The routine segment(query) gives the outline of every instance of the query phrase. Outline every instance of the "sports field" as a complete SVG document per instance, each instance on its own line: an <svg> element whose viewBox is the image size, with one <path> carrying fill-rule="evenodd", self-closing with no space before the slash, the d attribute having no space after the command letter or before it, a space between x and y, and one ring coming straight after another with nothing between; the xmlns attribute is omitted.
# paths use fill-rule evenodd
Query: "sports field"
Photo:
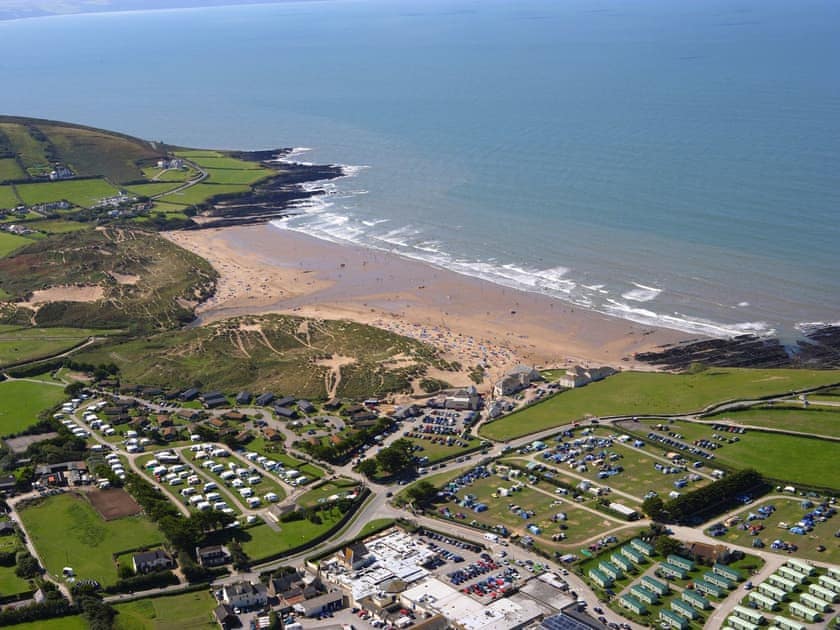
<svg viewBox="0 0 840 630"><path fill-rule="evenodd" d="M0 436L4 436L17 433L37 422L39 413L54 406L67 399L62 386L25 381L5 381L0 383Z"/></svg>
<svg viewBox="0 0 840 630"><path fill-rule="evenodd" d="M63 567L71 566L79 579L95 579L104 585L112 584L117 578L117 571L112 555L128 549L160 544L164 538L155 524L143 517L131 517L108 521L103 520L84 498L72 493L66 493L45 499L41 504L23 510L20 515L26 529L48 571L53 575L61 576Z"/></svg>
<svg viewBox="0 0 840 630"><path fill-rule="evenodd" d="M117 195L120 191L102 179L74 179L64 181L23 184L16 186L17 192L27 205L64 200L81 207L90 207L102 199Z"/></svg>
<svg viewBox="0 0 840 630"><path fill-rule="evenodd" d="M589 415L602 416L683 413L698 411L718 402L778 394L840 381L840 371L719 369L715 368L696 374L673 374L646 372L623 372L596 383L560 393L542 402L483 426L479 431L482 436L497 440L506 440L577 421Z"/></svg>
<svg viewBox="0 0 840 630"><path fill-rule="evenodd" d="M117 604L114 607L117 612L114 624L115 630L191 630L217 627L211 617L216 602L206 590L178 595L143 599L127 603Z"/></svg>

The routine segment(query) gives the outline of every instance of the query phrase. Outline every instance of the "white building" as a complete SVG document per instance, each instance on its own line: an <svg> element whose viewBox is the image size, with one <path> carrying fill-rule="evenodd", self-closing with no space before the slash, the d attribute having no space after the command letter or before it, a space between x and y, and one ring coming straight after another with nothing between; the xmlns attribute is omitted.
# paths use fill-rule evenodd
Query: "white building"
<svg viewBox="0 0 840 630"><path fill-rule="evenodd" d="M266 586L262 584L253 584L243 581L224 585L222 591L222 598L225 603L235 608L245 609L265 606L268 599L268 595Z"/></svg>
<svg viewBox="0 0 840 630"><path fill-rule="evenodd" d="M601 380L617 372L612 367L588 368L584 368L580 366L575 366L567 370L565 375L558 380L558 384L562 387L571 389L584 386L592 382Z"/></svg>
<svg viewBox="0 0 840 630"><path fill-rule="evenodd" d="M541 375L535 368L523 365L519 365L508 373L494 385L493 393L495 397L512 395L525 388L535 381L543 380Z"/></svg>

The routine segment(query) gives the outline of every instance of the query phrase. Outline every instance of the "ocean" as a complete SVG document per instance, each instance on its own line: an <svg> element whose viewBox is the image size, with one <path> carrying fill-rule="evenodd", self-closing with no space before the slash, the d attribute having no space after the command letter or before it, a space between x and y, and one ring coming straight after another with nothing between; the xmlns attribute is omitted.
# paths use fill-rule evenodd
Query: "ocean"
<svg viewBox="0 0 840 630"><path fill-rule="evenodd" d="M319 2L71 16L0 22L0 79L3 113L67 120L182 145L250 149L296 146L296 160L346 164L348 176L325 185L326 194L277 226L335 241L379 248L512 287L549 294L579 306L639 322L717 337L752 332L792 339L809 323L840 321L840 4L834 1L712 0L696 3L667 0L328 0Z"/></svg>

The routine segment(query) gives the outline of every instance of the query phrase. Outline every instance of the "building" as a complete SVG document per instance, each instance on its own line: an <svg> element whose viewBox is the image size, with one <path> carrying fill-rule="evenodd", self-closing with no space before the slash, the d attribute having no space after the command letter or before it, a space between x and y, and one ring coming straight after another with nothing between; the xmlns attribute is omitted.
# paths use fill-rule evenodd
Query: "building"
<svg viewBox="0 0 840 630"><path fill-rule="evenodd" d="M453 392L446 396L444 400L444 406L446 409L461 410L477 410L480 406L481 402L481 398L474 385L464 389L460 389Z"/></svg>
<svg viewBox="0 0 840 630"><path fill-rule="evenodd" d="M10 493L14 492L17 486L17 482L14 475L2 475L0 478L0 493Z"/></svg>
<svg viewBox="0 0 840 630"><path fill-rule="evenodd" d="M316 596L309 599L305 599L293 605L294 609L307 617L314 617L328 611L335 611L345 607L344 596L342 592L338 590L334 590Z"/></svg>
<svg viewBox="0 0 840 630"><path fill-rule="evenodd" d="M224 603L234 608L245 609L259 608L265 606L268 600L268 594L266 586L260 583L254 584L244 581L225 584L222 588L222 599Z"/></svg>
<svg viewBox="0 0 840 630"><path fill-rule="evenodd" d="M625 545L618 551L623 555L636 564L641 564L646 563L645 556L629 545Z"/></svg>
<svg viewBox="0 0 840 630"><path fill-rule="evenodd" d="M787 599L787 593L783 590L766 582L762 582L756 587L757 591L779 602L783 601Z"/></svg>
<svg viewBox="0 0 840 630"><path fill-rule="evenodd" d="M619 567L612 563L607 561L603 561L599 563L599 569L604 573L614 580L622 579L624 575L622 571Z"/></svg>
<svg viewBox="0 0 840 630"><path fill-rule="evenodd" d="M678 614L686 619L693 620L699 616L695 608L683 601L678 599L673 599L670 604L670 608Z"/></svg>
<svg viewBox="0 0 840 630"><path fill-rule="evenodd" d="M508 373L494 385L493 393L494 397L509 396L514 394L528 387L533 382L543 380L542 376L535 368L523 365L519 365Z"/></svg>
<svg viewBox="0 0 840 630"><path fill-rule="evenodd" d="M719 563L715 563L713 567L713 572L726 578L734 582L740 582L743 578L741 574L738 570L731 568L725 565Z"/></svg>
<svg viewBox="0 0 840 630"><path fill-rule="evenodd" d="M631 595L623 595L618 598L618 602L620 606L638 615L644 615L647 611L647 610L643 603Z"/></svg>
<svg viewBox="0 0 840 630"><path fill-rule="evenodd" d="M611 367L589 368L584 368L578 365L567 370L565 374L557 382L562 387L571 389L585 386L590 383L601 380L617 372Z"/></svg>
<svg viewBox="0 0 840 630"><path fill-rule="evenodd" d="M368 560L367 556L369 552L366 546L361 541L344 547L340 554L342 563L349 569L357 570L365 566Z"/></svg>
<svg viewBox="0 0 840 630"><path fill-rule="evenodd" d="M796 558L789 558L786 562L786 566L792 569L809 576L814 575L815 571L814 567L806 562L803 561Z"/></svg>
<svg viewBox="0 0 840 630"><path fill-rule="evenodd" d="M766 582L785 591L785 592L790 593L796 589L797 584L793 581L776 574L772 574L767 578Z"/></svg>
<svg viewBox="0 0 840 630"><path fill-rule="evenodd" d="M250 404L253 398L253 394L247 391L241 391L236 395L235 400L236 404L241 405L245 405Z"/></svg>
<svg viewBox="0 0 840 630"><path fill-rule="evenodd" d="M641 584L661 596L667 595L670 591L670 588L668 584L651 576L644 576L641 580Z"/></svg>
<svg viewBox="0 0 840 630"><path fill-rule="evenodd" d="M661 562L657 568L657 573L667 578L686 579L688 576L688 572L682 568L667 562Z"/></svg>
<svg viewBox="0 0 840 630"><path fill-rule="evenodd" d="M718 545L696 542L689 545L689 553L695 560L707 563L718 563L725 564L729 562L731 555L729 548L724 545Z"/></svg>
<svg viewBox="0 0 840 630"><path fill-rule="evenodd" d="M723 597L726 593L725 589L723 589L713 584L702 579L698 579L694 581L694 589L702 593L718 598Z"/></svg>
<svg viewBox="0 0 840 630"><path fill-rule="evenodd" d="M830 576L826 575L822 575L818 577L819 585L835 593L840 593L840 581Z"/></svg>
<svg viewBox="0 0 840 630"><path fill-rule="evenodd" d="M232 608L226 604L222 603L215 608L213 612L214 618L221 628L226 629L237 627L240 623L238 617L234 612Z"/></svg>
<svg viewBox="0 0 840 630"><path fill-rule="evenodd" d="M707 581L715 585L728 590L734 588L734 583L727 578L721 575L717 574L713 572L706 572L703 577Z"/></svg>
<svg viewBox="0 0 840 630"><path fill-rule="evenodd" d="M809 623L814 623L822 620L822 616L820 612L802 604L797 602L791 602L788 609L790 614L803 618Z"/></svg>
<svg viewBox="0 0 840 630"><path fill-rule="evenodd" d="M630 594L637 598L639 600L649 605L654 605L658 603L659 597L655 592L640 585L633 585L630 589Z"/></svg>
<svg viewBox="0 0 840 630"><path fill-rule="evenodd" d="M661 609L659 613L659 620L668 626L677 630L684 630L689 627L689 623L685 618L671 610Z"/></svg>
<svg viewBox="0 0 840 630"><path fill-rule="evenodd" d="M257 406L264 407L269 405L275 398L274 394L266 392L260 395L256 398L255 403Z"/></svg>
<svg viewBox="0 0 840 630"><path fill-rule="evenodd" d="M138 553L132 555L132 565L135 573L141 574L165 570L173 568L174 564L172 559L167 553L162 550L151 551Z"/></svg>
<svg viewBox="0 0 840 630"><path fill-rule="evenodd" d="M837 603L840 599L840 594L834 592L818 584L810 584L808 587L808 593L816 596L830 603Z"/></svg>
<svg viewBox="0 0 840 630"><path fill-rule="evenodd" d="M784 630L806 630L807 628L804 624L777 614L774 618L774 622L775 626Z"/></svg>
<svg viewBox="0 0 840 630"><path fill-rule="evenodd" d="M755 606L763 610L772 611L778 609L778 602L775 600L757 591L753 591L749 593L748 598Z"/></svg>
<svg viewBox="0 0 840 630"><path fill-rule="evenodd" d="M613 579L611 578L600 570L596 568L592 568L588 573L588 577L596 584L602 588L610 588L613 584Z"/></svg>
<svg viewBox="0 0 840 630"><path fill-rule="evenodd" d="M230 556L228 550L223 546L217 545L198 548L196 548L196 558L199 565L206 568L224 565L230 561Z"/></svg>
<svg viewBox="0 0 840 630"><path fill-rule="evenodd" d="M630 546L635 550L645 556L649 557L653 555L654 551L653 547L649 544L645 542L638 538L635 538L630 541Z"/></svg>
<svg viewBox="0 0 840 630"><path fill-rule="evenodd" d="M681 592L681 599L699 610L706 610L711 608L711 604L705 597L694 591L686 589Z"/></svg>
<svg viewBox="0 0 840 630"><path fill-rule="evenodd" d="M694 564L692 561L675 554L671 554L667 556L667 562L671 564L679 567L687 571L692 571L694 568Z"/></svg>
<svg viewBox="0 0 840 630"><path fill-rule="evenodd" d="M765 617L761 612L739 605L735 605L732 610L732 616L760 626L765 622Z"/></svg>

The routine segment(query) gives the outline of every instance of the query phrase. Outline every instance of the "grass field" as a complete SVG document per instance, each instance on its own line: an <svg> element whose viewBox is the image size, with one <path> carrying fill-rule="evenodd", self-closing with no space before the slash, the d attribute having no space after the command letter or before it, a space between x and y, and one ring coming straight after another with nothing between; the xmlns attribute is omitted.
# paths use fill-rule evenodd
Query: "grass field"
<svg viewBox="0 0 840 630"><path fill-rule="evenodd" d="M189 206L200 204L218 195L241 192L245 192L249 190L249 185L199 183L180 192L168 194L161 197L161 201Z"/></svg>
<svg viewBox="0 0 840 630"><path fill-rule="evenodd" d="M840 517L835 515L826 522L817 524L807 535L795 535L777 526L782 522L792 525L798 522L808 510L804 510L800 505L801 499L777 499L755 503L737 514L744 521L749 513L755 513L758 508L764 505L773 505L777 510L765 520L754 521L754 524L762 524L766 528L756 536L767 545L762 551L772 551L769 544L778 539L796 544L799 548L795 555L809 559L836 564L840 564L840 538L835 538L833 534L840 528ZM740 530L737 524L720 537L721 542L735 544L750 548L755 537L750 535L749 531ZM821 543L827 549L822 552L816 550ZM780 554L786 553L780 550Z"/></svg>
<svg viewBox="0 0 840 630"><path fill-rule="evenodd" d="M438 443L434 443L430 440L417 438L411 438L405 438L417 446L421 447L422 450L415 452L418 457L424 456L429 458L429 464L433 464L443 460L479 450L481 442L478 438L471 437L466 441L467 447L462 447L455 445L449 446L445 444Z"/></svg>
<svg viewBox="0 0 840 630"><path fill-rule="evenodd" d="M0 383L0 435L4 436L17 433L37 422L39 413L54 406L67 398L62 387L40 383L36 383L24 381L5 381Z"/></svg>
<svg viewBox="0 0 840 630"><path fill-rule="evenodd" d="M178 595L143 599L127 603L117 604L114 607L117 612L114 625L115 630L192 630L218 627L211 619L212 612L217 603L206 590Z"/></svg>
<svg viewBox="0 0 840 630"><path fill-rule="evenodd" d="M14 185L0 185L0 209L11 209L17 207L20 203L20 201L15 193Z"/></svg>
<svg viewBox="0 0 840 630"><path fill-rule="evenodd" d="M178 182L154 182L152 183L138 184L127 187L127 190L138 195L150 197L173 190L182 184Z"/></svg>
<svg viewBox="0 0 840 630"><path fill-rule="evenodd" d="M328 481L318 487L308 491L299 497L296 501L299 505L307 507L316 505L330 496L337 494L344 494L357 488L360 485L355 481L350 479L341 478Z"/></svg>
<svg viewBox="0 0 840 630"><path fill-rule="evenodd" d="M9 626L15 630L89 630L89 625L85 619L80 615L68 616L46 620L28 622Z"/></svg>
<svg viewBox="0 0 840 630"><path fill-rule="evenodd" d="M8 180L17 180L26 178L26 174L20 167L14 158L4 158L0 160L0 182Z"/></svg>
<svg viewBox="0 0 840 630"><path fill-rule="evenodd" d="M715 368L696 374L674 374L643 372L623 372L588 386L563 392L539 403L483 426L479 431L482 436L497 440L506 440L577 421L588 415L601 416L690 412L697 411L718 402L784 393L791 391L840 381L840 371L719 369Z"/></svg>
<svg viewBox="0 0 840 630"><path fill-rule="evenodd" d="M211 168L207 169L208 177L207 182L217 184L254 184L260 180L272 175L276 175L276 171L269 169L257 168L259 169L249 168Z"/></svg>
<svg viewBox="0 0 840 630"><path fill-rule="evenodd" d="M254 170L264 170L262 166L257 162L252 162L225 156L219 153L213 154L213 152L197 152L197 153L187 156L191 161L206 169ZM180 152L176 155L182 155Z"/></svg>
<svg viewBox="0 0 840 630"><path fill-rule="evenodd" d="M28 580L19 578L15 573L15 566L8 567L0 566L0 596L8 596L26 592L33 589Z"/></svg>
<svg viewBox="0 0 840 630"><path fill-rule="evenodd" d="M732 411L707 417L706 420L725 420L733 423L779 429L797 432L840 437L840 408L826 406L822 407L814 406L805 409L800 405L780 405L763 406L741 411Z"/></svg>
<svg viewBox="0 0 840 630"><path fill-rule="evenodd" d="M15 153L19 154L22 162L26 170L41 172L49 168L50 163L45 154L45 145L30 134L29 129L25 125L13 122L0 122L0 130L10 141L14 149Z"/></svg>
<svg viewBox="0 0 840 630"><path fill-rule="evenodd" d="M39 221L32 224L32 228L51 234L62 234L92 229L91 224L77 221L58 219Z"/></svg>
<svg viewBox="0 0 840 630"><path fill-rule="evenodd" d="M837 454L840 449L838 443L819 439L753 430L748 430L745 434L737 436L739 440L733 444L721 442L722 446L713 452L716 459L706 465L712 467L717 462L735 468L754 468L771 479L818 487L840 487L836 466ZM714 430L711 426L694 423L675 421L669 425L669 430L683 435L685 441L691 442L697 439L713 439ZM655 421L645 422L652 425Z"/></svg>
<svg viewBox="0 0 840 630"><path fill-rule="evenodd" d="M13 363L32 360L53 355L68 349L84 341L91 336L103 334L107 334L112 331L102 331L94 329L54 328L29 328L0 325L0 367Z"/></svg>
<svg viewBox="0 0 840 630"><path fill-rule="evenodd" d="M365 524L359 533L358 537L362 538L384 530L397 522L392 518L380 518L378 519L374 519Z"/></svg>
<svg viewBox="0 0 840 630"><path fill-rule="evenodd" d="M0 232L0 257L6 256L18 249L19 249L33 242L31 239L6 232Z"/></svg>
<svg viewBox="0 0 840 630"><path fill-rule="evenodd" d="M280 531L275 531L265 524L257 525L233 534L241 541L243 550L253 562L302 545L326 532L338 522L343 515L338 509L320 511L322 521L319 525L307 520L297 521L279 524Z"/></svg>
<svg viewBox="0 0 840 630"><path fill-rule="evenodd" d="M17 192L27 205L56 201L66 200L75 205L86 207L92 206L102 199L116 195L120 191L103 179L78 179L55 182L49 182L22 184L16 186Z"/></svg>
<svg viewBox="0 0 840 630"><path fill-rule="evenodd" d="M105 586L117 580L117 569L112 558L113 554L129 549L160 544L164 538L155 524L143 517L131 517L105 522L85 499L69 493L49 497L39 505L25 509L19 514L29 535L48 571L53 575L60 576L64 566L72 566L80 579L96 579Z"/></svg>

